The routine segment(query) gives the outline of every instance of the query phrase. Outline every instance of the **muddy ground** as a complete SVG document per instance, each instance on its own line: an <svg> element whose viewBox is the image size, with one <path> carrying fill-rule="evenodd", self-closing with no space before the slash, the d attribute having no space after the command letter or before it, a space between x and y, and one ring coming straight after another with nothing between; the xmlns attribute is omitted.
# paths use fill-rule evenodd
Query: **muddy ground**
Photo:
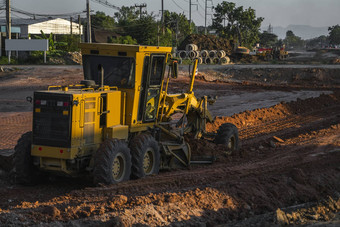
<svg viewBox="0 0 340 227"><path fill-rule="evenodd" d="M79 178L75 179L55 177L36 186L12 185L9 172L11 166L5 154L10 154L21 134L31 129L31 105L25 101L25 97L32 94L33 90L43 89L50 85L60 85L76 83L82 76L82 70L79 66L48 67L10 67L0 74L0 154L0 226L9 226L31 225L38 226L218 226L267 226L292 224L340 226L340 94L339 90L340 76L340 67L335 66L329 71L328 66L318 66L316 71L310 66L302 66L299 70L271 67L263 68L256 66L245 67L244 71L221 66L208 68L201 67L195 86L195 94L199 97L204 95L219 96L214 105L209 107L216 120L207 126L208 131L216 131L220 125L226 122L234 123L239 129L241 145L240 151L229 156L223 154L222 147L203 140L189 141L195 154L216 155L216 161L213 165L193 166L189 169L163 171L158 175L109 186L93 187L90 178ZM181 74L179 79L171 82L170 92L179 92L186 90L188 78ZM291 80L296 76L302 80ZM262 76L257 76L260 69Z"/></svg>

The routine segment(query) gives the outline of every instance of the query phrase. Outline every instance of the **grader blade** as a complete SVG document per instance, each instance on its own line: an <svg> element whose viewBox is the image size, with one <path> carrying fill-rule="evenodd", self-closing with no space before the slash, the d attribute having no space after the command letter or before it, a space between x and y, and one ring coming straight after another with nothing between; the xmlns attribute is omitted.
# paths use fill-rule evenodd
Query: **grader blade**
<svg viewBox="0 0 340 227"><path fill-rule="evenodd" d="M190 165L191 153L190 146L185 142L182 143L182 144L170 142L162 142L162 145L163 149L167 155L171 157L170 159L169 166L171 168L180 168L187 167Z"/></svg>

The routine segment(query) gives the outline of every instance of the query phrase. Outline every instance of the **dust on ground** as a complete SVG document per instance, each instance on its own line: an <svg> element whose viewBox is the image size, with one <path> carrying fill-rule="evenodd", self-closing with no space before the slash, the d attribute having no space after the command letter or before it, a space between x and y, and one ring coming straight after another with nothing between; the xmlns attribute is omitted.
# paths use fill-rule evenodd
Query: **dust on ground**
<svg viewBox="0 0 340 227"><path fill-rule="evenodd" d="M10 173L0 170L0 224L6 226L30 225L41 226L130 226L135 225L166 226L268 226L290 224L314 224L339 225L340 198L339 194L340 186L340 92L334 84L319 81L302 84L281 86L276 83L242 83L215 81L208 81L199 75L194 87L195 94L225 96L244 93L253 94L270 91L290 92L309 91L324 91L325 94L302 98L288 102L277 101L276 105L261 108L260 104L267 103L268 99L262 96L258 108L226 115L218 115L213 123L208 124L208 131L215 131L222 123L231 122L238 126L241 144L240 152L228 156L223 153L223 147L203 140L190 141L194 154L213 154L217 159L214 164L162 172L158 175L108 186L94 187L89 178L79 178L75 179L55 177L35 186L24 187L10 184ZM18 102L34 90L45 88L49 85L71 84L81 80L82 68L72 67L68 68L32 67L0 75L1 80L0 89L1 111L0 124L0 153L12 149L20 135L31 128L31 107L29 103ZM183 76L170 83L171 92L180 92L186 89L188 78Z"/></svg>

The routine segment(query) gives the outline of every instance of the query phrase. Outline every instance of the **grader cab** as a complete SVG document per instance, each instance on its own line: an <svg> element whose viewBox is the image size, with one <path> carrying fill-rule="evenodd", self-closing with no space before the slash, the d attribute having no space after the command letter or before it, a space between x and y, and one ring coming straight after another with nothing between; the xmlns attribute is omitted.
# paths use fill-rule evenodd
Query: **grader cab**
<svg viewBox="0 0 340 227"><path fill-rule="evenodd" d="M93 174L94 183L110 184L127 180L131 178L139 178L158 173L160 169L169 168L185 167L191 164L191 152L189 144L185 141L184 136L190 132L196 138L210 135L205 132L205 123L213 120L207 108L209 101L206 96L198 99L194 96L193 89L197 60L194 64L188 91L180 94L168 94L168 87L170 76L176 78L178 73L177 68L177 61L171 57L171 48L146 46L106 44L81 44L83 59L84 80L75 85L63 86L50 86L47 90L34 92L34 97L27 99L33 102L33 129L20 138L15 148L14 165L15 178L18 183L28 183L32 181L38 172L50 172L61 175L76 176L89 172ZM215 141L226 145L231 150L236 150L238 146L237 128L233 125L225 126L219 131Z"/></svg>

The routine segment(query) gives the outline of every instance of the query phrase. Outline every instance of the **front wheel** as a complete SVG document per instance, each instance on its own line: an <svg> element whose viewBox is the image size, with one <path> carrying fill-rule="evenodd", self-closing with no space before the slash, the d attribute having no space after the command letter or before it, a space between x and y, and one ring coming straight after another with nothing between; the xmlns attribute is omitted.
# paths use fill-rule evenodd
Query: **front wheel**
<svg viewBox="0 0 340 227"><path fill-rule="evenodd" d="M237 127L233 124L229 123L225 123L220 126L217 132L217 134L215 138L215 143L218 144L222 144L226 146L226 148L225 153L229 155L233 153L234 152L239 150L239 142L238 131Z"/></svg>
<svg viewBox="0 0 340 227"><path fill-rule="evenodd" d="M132 159L132 172L131 176L136 179L145 177L146 176L154 174L158 174L160 166L160 153L158 143L151 135L143 133L134 137L130 144L131 153Z"/></svg>
<svg viewBox="0 0 340 227"><path fill-rule="evenodd" d="M117 139L108 139L102 143L95 155L94 159L94 163L93 180L95 184L113 184L128 180L129 180L131 172L131 157L129 148L125 142Z"/></svg>
<svg viewBox="0 0 340 227"><path fill-rule="evenodd" d="M265 57L266 62L267 61L269 61L273 60L273 56L271 54L267 54Z"/></svg>

